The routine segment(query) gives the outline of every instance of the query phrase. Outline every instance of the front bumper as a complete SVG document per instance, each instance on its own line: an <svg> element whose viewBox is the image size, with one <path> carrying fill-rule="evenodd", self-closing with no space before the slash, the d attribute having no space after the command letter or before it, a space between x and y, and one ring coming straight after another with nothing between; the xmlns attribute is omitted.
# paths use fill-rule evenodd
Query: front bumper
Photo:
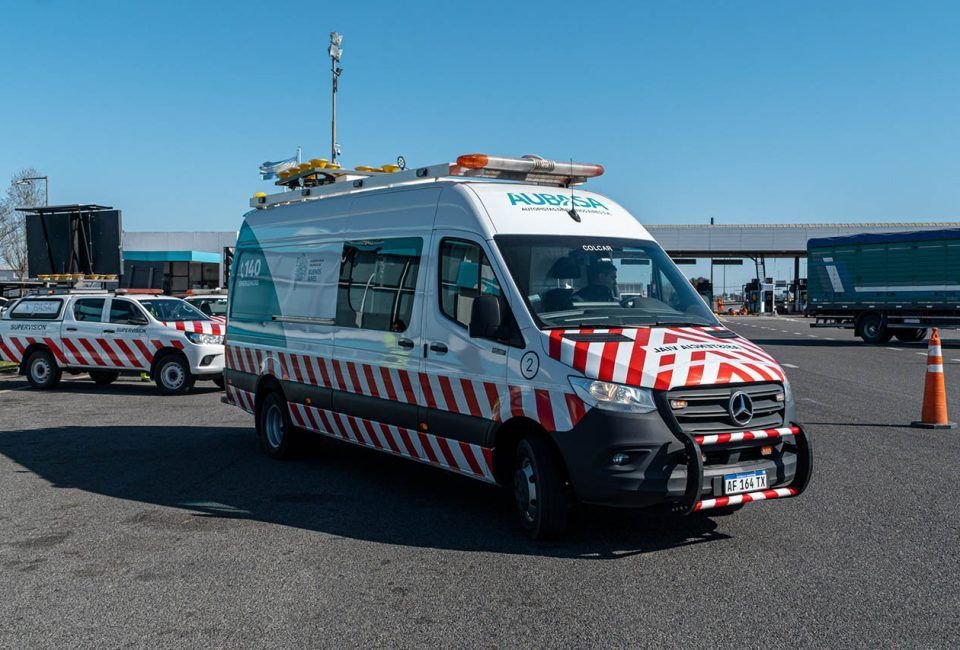
<svg viewBox="0 0 960 650"><path fill-rule="evenodd" d="M183 351L186 355L188 361L190 365L191 373L200 377L212 375L219 375L223 372L225 360L223 345L209 344L199 344L187 343Z"/></svg>
<svg viewBox="0 0 960 650"><path fill-rule="evenodd" d="M659 507L678 512L687 513L757 500L794 496L803 491L809 478L812 459L808 435L797 425L775 429L708 436L694 436L669 426L657 412L641 415L618 414L591 409L573 430L551 434L565 462L575 495L582 502L607 506L640 508ZM723 496L723 475L761 469L767 476L768 494ZM622 464L613 464L614 454L626 454L628 461ZM771 447L770 454L762 455L761 447Z"/></svg>

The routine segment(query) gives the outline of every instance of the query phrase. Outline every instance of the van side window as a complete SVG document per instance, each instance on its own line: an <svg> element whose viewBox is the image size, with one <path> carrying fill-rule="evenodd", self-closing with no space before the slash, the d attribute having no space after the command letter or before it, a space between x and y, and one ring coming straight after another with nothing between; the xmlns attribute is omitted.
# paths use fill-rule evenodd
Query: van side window
<svg viewBox="0 0 960 650"><path fill-rule="evenodd" d="M481 295L502 295L501 289L492 268L479 245L461 240L445 239L441 242L439 263L440 279L440 306L444 315L465 328L469 325L473 299Z"/></svg>
<svg viewBox="0 0 960 650"><path fill-rule="evenodd" d="M101 298L86 298L76 300L73 309L74 318L76 321L91 322L102 322L102 313L105 299Z"/></svg>
<svg viewBox="0 0 960 650"><path fill-rule="evenodd" d="M422 238L404 238L399 239L353 242L346 242L343 247L338 288L335 321L337 326L387 331L404 332L410 324L422 249Z"/></svg>

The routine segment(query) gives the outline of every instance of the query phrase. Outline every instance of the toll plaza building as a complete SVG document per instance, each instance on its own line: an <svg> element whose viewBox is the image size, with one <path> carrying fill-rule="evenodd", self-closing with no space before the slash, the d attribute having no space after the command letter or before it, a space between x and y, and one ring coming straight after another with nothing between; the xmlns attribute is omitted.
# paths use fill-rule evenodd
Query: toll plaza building
<svg viewBox="0 0 960 650"><path fill-rule="evenodd" d="M768 277L767 261L788 259L790 268L781 271L778 286L790 285L799 286L804 275L808 239L868 233L885 233L960 227L960 222L918 223L881 223L793 224L643 224L674 260L682 264L698 263L702 269L706 264L713 285L714 265L719 267L733 260L743 260L739 276L758 280L762 284ZM124 260L123 287L158 288L173 293L226 286L229 270L223 261L231 261L237 235L236 231L214 232L123 232L123 254Z"/></svg>

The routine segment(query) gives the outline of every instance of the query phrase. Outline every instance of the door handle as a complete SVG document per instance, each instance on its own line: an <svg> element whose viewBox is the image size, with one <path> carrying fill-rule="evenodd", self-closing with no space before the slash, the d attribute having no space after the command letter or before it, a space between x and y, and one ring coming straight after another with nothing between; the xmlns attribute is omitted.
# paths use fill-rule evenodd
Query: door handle
<svg viewBox="0 0 960 650"><path fill-rule="evenodd" d="M448 352L448 348L445 344L438 342L431 342L429 346L430 350L439 354L444 354Z"/></svg>
<svg viewBox="0 0 960 650"><path fill-rule="evenodd" d="M75 327L65 327L66 331L77 331L77 328Z"/></svg>
<svg viewBox="0 0 960 650"><path fill-rule="evenodd" d="M415 345L413 340L405 338L400 338L397 343L399 347L406 349L413 349Z"/></svg>
<svg viewBox="0 0 960 650"><path fill-rule="evenodd" d="M104 333L108 333L112 334L117 332L116 331L112 329L107 329L103 330Z"/></svg>

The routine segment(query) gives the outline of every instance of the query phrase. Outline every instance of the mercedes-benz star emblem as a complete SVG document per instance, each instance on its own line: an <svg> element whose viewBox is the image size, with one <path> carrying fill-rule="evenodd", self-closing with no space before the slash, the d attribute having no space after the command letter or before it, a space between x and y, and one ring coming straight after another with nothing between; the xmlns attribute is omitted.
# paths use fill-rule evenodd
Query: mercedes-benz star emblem
<svg viewBox="0 0 960 650"><path fill-rule="evenodd" d="M751 397L742 391L737 391L731 396L728 406L728 411L734 423L738 425L745 425L750 422L754 414L754 405Z"/></svg>

